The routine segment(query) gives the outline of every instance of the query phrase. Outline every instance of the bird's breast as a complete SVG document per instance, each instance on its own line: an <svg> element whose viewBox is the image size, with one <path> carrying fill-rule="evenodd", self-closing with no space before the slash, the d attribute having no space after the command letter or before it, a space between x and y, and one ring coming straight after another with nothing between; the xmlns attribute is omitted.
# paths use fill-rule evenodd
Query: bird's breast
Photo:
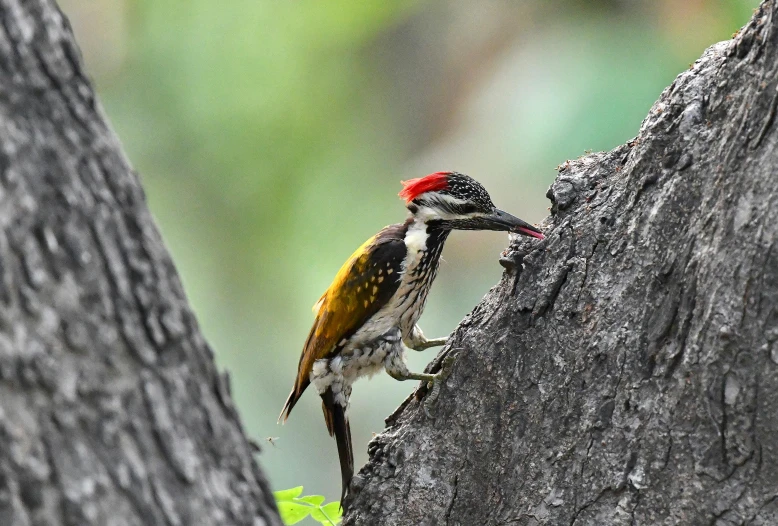
<svg viewBox="0 0 778 526"><path fill-rule="evenodd" d="M402 280L395 296L397 302L394 308L398 324L404 336L408 336L420 317L424 309L429 291L438 271L440 258L444 242L448 234L447 231L429 233L424 241L423 247L416 250L410 250L415 246L414 242L409 243L406 236L406 245L409 249L405 262Z"/></svg>

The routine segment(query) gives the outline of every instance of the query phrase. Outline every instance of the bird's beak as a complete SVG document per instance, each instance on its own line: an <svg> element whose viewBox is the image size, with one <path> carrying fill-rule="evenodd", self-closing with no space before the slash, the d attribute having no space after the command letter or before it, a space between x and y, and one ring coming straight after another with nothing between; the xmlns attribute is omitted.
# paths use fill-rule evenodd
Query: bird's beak
<svg viewBox="0 0 778 526"><path fill-rule="evenodd" d="M544 235L539 229L512 215L496 208L491 214L479 218L482 223L482 229L487 230L508 231L540 239L544 239Z"/></svg>

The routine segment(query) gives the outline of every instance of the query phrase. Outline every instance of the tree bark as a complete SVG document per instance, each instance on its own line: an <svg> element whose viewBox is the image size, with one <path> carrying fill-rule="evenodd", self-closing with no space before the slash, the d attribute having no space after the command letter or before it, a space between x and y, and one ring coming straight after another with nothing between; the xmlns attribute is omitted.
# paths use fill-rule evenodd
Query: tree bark
<svg viewBox="0 0 778 526"><path fill-rule="evenodd" d="M219 375L210 350L189 308L174 267L150 216L141 187L105 118L85 72L68 23L52 0L0 0L0 331L0 525L280 525L280 521L264 476L255 462L230 396L227 379Z"/></svg>
<svg viewBox="0 0 778 526"><path fill-rule="evenodd" d="M778 102L778 5L772 0L764 2L748 25L732 40L715 45L665 90L644 121L637 138L615 149L564 163L548 193L553 206L544 226L546 241L514 239L501 260L507 269L501 281L459 327L444 352L457 353L453 369L429 419L413 396L387 421L388 429L369 444L370 461L356 477L345 525L535 525L778 524L778 203L778 135L774 121Z"/></svg>

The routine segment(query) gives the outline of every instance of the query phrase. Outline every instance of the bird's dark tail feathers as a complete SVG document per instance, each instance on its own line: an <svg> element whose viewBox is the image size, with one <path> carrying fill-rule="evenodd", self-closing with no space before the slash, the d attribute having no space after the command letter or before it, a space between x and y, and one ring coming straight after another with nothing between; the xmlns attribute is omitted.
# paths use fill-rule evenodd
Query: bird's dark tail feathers
<svg viewBox="0 0 778 526"><path fill-rule="evenodd" d="M327 427L329 432L336 440L340 463L342 479L342 487L341 506L346 496L350 482L352 478L354 469L353 452L350 429L350 425L346 416L346 408L336 401L334 393L328 388L322 395L322 407Z"/></svg>
<svg viewBox="0 0 778 526"><path fill-rule="evenodd" d="M288 418L291 411L300 397L297 393L296 387L291 392L286 401L278 420L279 423L285 423Z"/></svg>
<svg viewBox="0 0 778 526"><path fill-rule="evenodd" d="M298 377L291 392L286 401L278 420L279 423L285 423L289 416L293 408L302 395L303 393L310 383L311 382L307 379L301 382Z"/></svg>

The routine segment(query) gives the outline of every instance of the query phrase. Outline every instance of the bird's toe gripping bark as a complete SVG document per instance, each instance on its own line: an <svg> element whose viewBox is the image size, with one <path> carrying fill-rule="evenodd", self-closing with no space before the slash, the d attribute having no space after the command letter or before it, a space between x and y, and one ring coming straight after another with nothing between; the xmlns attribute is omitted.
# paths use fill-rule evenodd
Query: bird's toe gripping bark
<svg viewBox="0 0 778 526"><path fill-rule="evenodd" d="M416 325L411 333L410 337L405 343L408 347L416 351L422 351L432 347L442 346L445 345L449 337L447 336L442 338L428 339L425 337L421 329Z"/></svg>
<svg viewBox="0 0 778 526"><path fill-rule="evenodd" d="M420 346L414 349L420 351L432 347L444 346L448 340L449 336L433 339L426 339Z"/></svg>
<svg viewBox="0 0 778 526"><path fill-rule="evenodd" d="M406 380L418 380L426 383L426 387L428 394L424 401L424 411L427 416L431 418L433 417L430 410L434 405L439 395L441 386L450 375L456 355L450 353L444 357L440 363L440 369L436 374L424 373L415 373L408 371L403 364L402 367L394 368L387 368L387 373L394 378L401 381Z"/></svg>

